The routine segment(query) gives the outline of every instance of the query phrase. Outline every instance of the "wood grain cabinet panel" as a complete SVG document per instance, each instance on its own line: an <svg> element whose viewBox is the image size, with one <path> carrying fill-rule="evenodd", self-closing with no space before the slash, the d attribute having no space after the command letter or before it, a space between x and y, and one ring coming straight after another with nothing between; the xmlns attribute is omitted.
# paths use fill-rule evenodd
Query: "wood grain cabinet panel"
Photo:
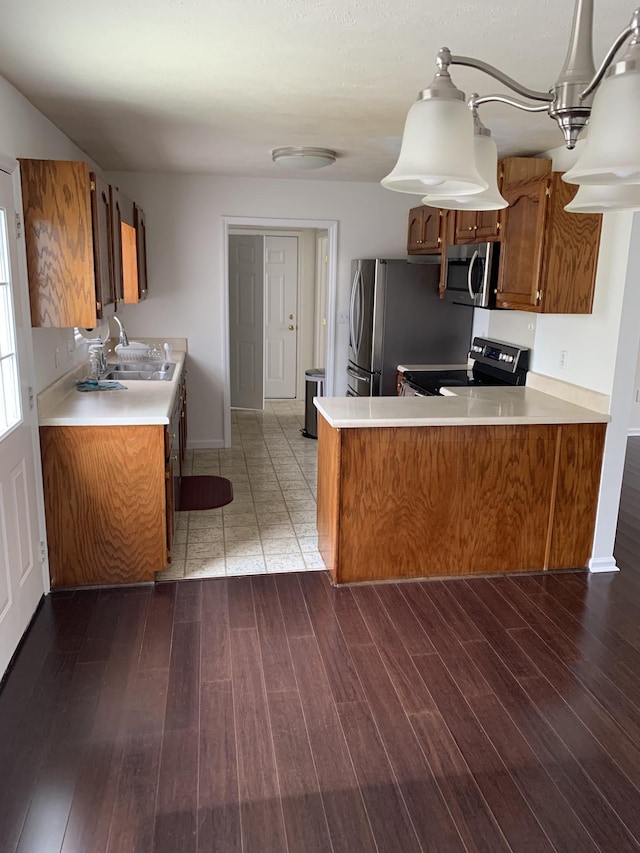
<svg viewBox="0 0 640 853"><path fill-rule="evenodd" d="M431 254L440 252L443 244L442 226L443 212L435 208L423 205L409 210L407 249L408 254Z"/></svg>
<svg viewBox="0 0 640 853"><path fill-rule="evenodd" d="M584 566L591 551L599 483L604 425L558 426L554 425L333 429L319 416L318 519L319 548L336 584L399 578L505 573Z"/></svg>
<svg viewBox="0 0 640 853"><path fill-rule="evenodd" d="M49 561L52 587L117 584L151 581L167 564L166 528L164 429L161 425L139 426L61 426L40 428Z"/></svg>
<svg viewBox="0 0 640 853"><path fill-rule="evenodd" d="M510 178L503 177L502 194L510 205L503 213L503 226L497 301L497 307L545 313L590 313L592 309L602 219L602 215L569 213L563 208L575 195L577 187L565 183L560 172L542 174L523 180L521 170L508 172Z"/></svg>
<svg viewBox="0 0 640 853"><path fill-rule="evenodd" d="M95 327L98 316L93 245L93 223L91 203L91 184L89 168L86 163L20 159L29 287L32 327Z"/></svg>

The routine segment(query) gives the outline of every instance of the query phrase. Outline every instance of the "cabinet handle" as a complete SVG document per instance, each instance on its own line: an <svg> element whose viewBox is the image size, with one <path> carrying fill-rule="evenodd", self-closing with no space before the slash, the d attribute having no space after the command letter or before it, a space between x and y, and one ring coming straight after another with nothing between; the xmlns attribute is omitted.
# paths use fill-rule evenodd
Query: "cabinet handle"
<svg viewBox="0 0 640 853"><path fill-rule="evenodd" d="M171 461L176 461L178 460L178 456L177 455L173 455L172 457L171 455Z"/></svg>

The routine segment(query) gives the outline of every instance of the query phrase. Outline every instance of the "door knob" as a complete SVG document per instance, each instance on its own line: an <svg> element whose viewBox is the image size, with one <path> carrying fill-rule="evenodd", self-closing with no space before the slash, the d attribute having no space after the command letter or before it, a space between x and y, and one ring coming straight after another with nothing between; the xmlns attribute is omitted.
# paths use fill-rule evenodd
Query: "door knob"
<svg viewBox="0 0 640 853"><path fill-rule="evenodd" d="M294 320L295 319L295 315L294 314L290 314L289 317L290 320Z"/></svg>
<svg viewBox="0 0 640 853"><path fill-rule="evenodd" d="M295 329L294 325L289 325L289 330L293 330Z"/></svg>

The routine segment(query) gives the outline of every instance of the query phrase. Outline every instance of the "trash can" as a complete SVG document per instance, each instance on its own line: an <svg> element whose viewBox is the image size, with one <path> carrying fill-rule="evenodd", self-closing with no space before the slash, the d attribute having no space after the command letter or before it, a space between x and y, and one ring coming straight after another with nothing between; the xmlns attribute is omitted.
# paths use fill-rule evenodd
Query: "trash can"
<svg viewBox="0 0 640 853"><path fill-rule="evenodd" d="M325 370L321 368L313 368L305 371L306 382L305 389L305 424L304 428L300 430L303 436L308 438L317 439L317 410L313 403L313 397L324 397Z"/></svg>

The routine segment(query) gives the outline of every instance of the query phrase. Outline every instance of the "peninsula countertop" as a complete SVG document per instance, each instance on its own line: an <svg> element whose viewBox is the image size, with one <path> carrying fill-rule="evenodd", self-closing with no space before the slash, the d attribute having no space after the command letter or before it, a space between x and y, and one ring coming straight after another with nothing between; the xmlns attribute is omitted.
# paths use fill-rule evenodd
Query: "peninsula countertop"
<svg viewBox="0 0 640 853"><path fill-rule="evenodd" d="M69 377L57 393L45 392L38 397L39 426L100 426L168 424L185 362L185 352L173 350L172 361L176 363L175 374L170 381L122 380L127 390L80 392L75 389L75 379L84 377Z"/></svg>
<svg viewBox="0 0 640 853"><path fill-rule="evenodd" d="M466 425L607 423L610 419L609 415L567 402L559 398L528 387L487 386L483 387L450 389L451 396L415 397L314 397L314 405L332 428L404 427Z"/></svg>

